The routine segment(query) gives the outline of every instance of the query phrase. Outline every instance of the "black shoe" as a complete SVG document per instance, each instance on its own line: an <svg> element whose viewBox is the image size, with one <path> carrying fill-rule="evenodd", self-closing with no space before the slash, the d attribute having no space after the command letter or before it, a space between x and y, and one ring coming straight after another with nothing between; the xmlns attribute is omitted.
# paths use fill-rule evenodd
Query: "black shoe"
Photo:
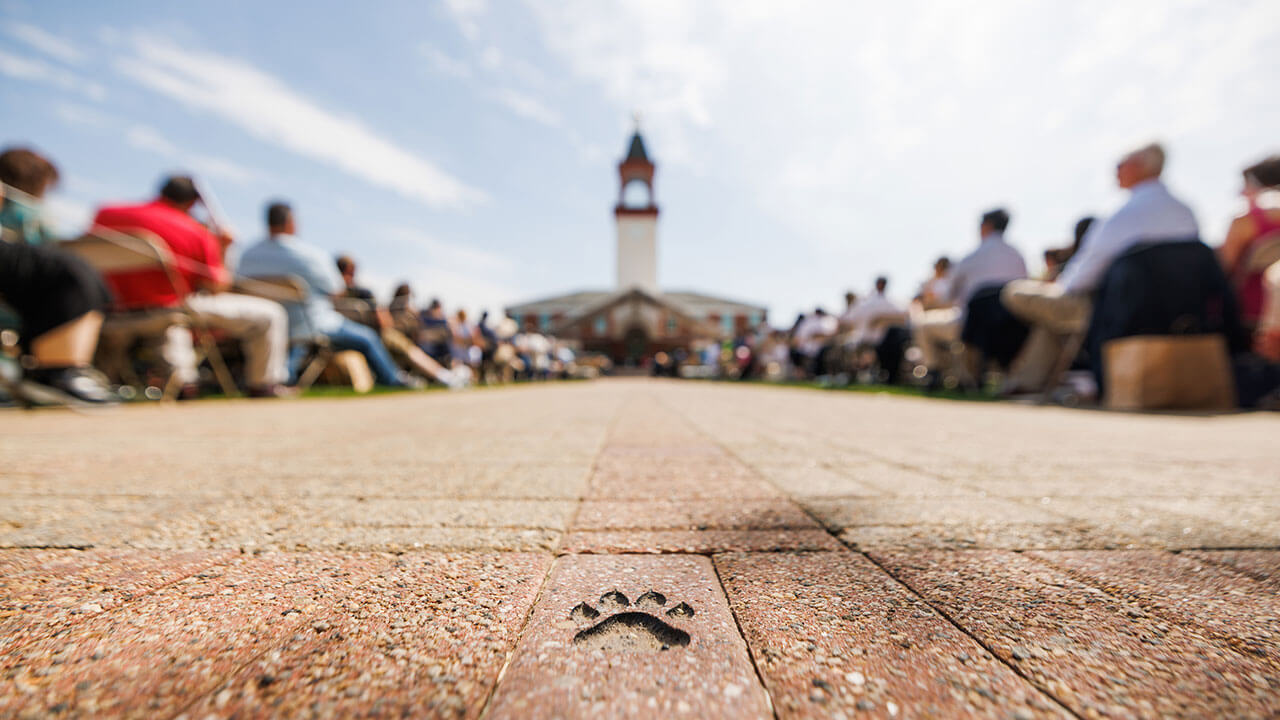
<svg viewBox="0 0 1280 720"><path fill-rule="evenodd" d="M20 385L20 390L27 399L38 404L66 405L86 407L100 407L118 404L118 397L110 391L103 376L91 367L67 367L62 368L38 368L27 373Z"/></svg>

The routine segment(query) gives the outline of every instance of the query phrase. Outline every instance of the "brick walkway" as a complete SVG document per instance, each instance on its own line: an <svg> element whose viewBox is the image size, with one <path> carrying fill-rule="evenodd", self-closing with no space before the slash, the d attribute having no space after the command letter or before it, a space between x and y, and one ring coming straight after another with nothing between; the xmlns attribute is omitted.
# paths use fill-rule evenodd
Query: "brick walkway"
<svg viewBox="0 0 1280 720"><path fill-rule="evenodd" d="M132 407L98 418L55 412L0 414L0 717L400 716L517 718L560 717L1276 717L1280 709L1280 422L1274 415L1187 417L1129 415L721 384L603 381L505 389L337 400Z"/></svg>

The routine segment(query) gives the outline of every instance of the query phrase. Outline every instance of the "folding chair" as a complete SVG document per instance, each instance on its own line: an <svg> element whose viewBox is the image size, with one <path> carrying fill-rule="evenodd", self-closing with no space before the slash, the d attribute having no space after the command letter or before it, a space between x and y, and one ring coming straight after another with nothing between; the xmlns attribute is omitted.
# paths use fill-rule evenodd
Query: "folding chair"
<svg viewBox="0 0 1280 720"><path fill-rule="evenodd" d="M178 269L175 258L160 238L146 230L132 229L118 231L96 226L83 236L60 243L60 247L79 256L102 275L157 269L164 274L179 300L178 307L114 312L104 320L103 334L106 338L129 339L122 344L116 343L121 354L134 337L162 335L174 326L186 326L196 341L196 363L208 361L224 394L230 397L238 397L239 391L226 366L210 329L187 304L186 299L192 290ZM168 400L176 396L182 385L176 370L172 370L165 384L163 397ZM126 381L136 385L138 381L128 360L117 355L115 360Z"/></svg>
<svg viewBox="0 0 1280 720"><path fill-rule="evenodd" d="M1273 264L1280 261L1280 229L1269 233L1256 241L1242 264L1242 270L1246 273L1254 273L1263 272Z"/></svg>
<svg viewBox="0 0 1280 720"><path fill-rule="evenodd" d="M376 326L377 322L377 310L372 304L360 298L340 297L333 300L334 309L348 319L365 325Z"/></svg>
<svg viewBox="0 0 1280 720"><path fill-rule="evenodd" d="M305 303L309 296L309 287L303 279L294 275L281 276L239 277L235 279L235 286L238 291L277 302L285 305ZM301 337L290 339L290 346L307 345L310 358L295 385L300 390L304 390L313 385L325 368L332 360L335 354L327 336L320 333L312 332Z"/></svg>

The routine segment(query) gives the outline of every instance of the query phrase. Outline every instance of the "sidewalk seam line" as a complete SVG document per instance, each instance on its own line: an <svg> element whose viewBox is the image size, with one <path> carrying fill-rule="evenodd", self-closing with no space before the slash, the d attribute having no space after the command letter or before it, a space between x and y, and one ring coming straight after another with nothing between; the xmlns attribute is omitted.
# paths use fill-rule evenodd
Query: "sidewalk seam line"
<svg viewBox="0 0 1280 720"><path fill-rule="evenodd" d="M936 612L962 633L981 647L995 660L1008 668L1016 675L1024 680L1028 685L1060 707L1071 716L1083 720L1083 716L1052 692L1038 683L1014 665L996 653L991 646L964 627L950 614L931 601L909 584L888 569L868 552L857 551L889 577Z"/></svg>
<svg viewBox="0 0 1280 720"><path fill-rule="evenodd" d="M998 655L994 650L963 627L952 617L937 607L909 585L889 571L866 552L850 547L845 543L805 507L796 501L780 487L757 470L754 466L747 463L735 452L722 444L708 433L695 425L698 432L708 438L738 462L749 468L752 473L782 493L786 499L824 528L846 551L861 555L866 558L890 578L937 612L957 629L984 649L993 659L1007 667L1024 680L1032 688L1053 702L1073 717L1083 720L1083 717L1046 689L1041 687L1034 681Z"/></svg>
<svg viewBox="0 0 1280 720"><path fill-rule="evenodd" d="M593 481L599 461L620 418L626 402L620 403L609 423L598 446L588 471L585 493L576 499L576 504L566 529L559 534L553 547L548 550L550 561L539 588L528 609L497 676L487 692L476 716L478 720L487 720L492 707L492 701L505 678L506 674L529 630L529 625L535 610L549 589L549 580L562 555L559 551L563 544L564 535L570 531L579 514L586 495L590 494Z"/></svg>
<svg viewBox="0 0 1280 720"><path fill-rule="evenodd" d="M1033 561L1064 574L1077 582L1100 591L1122 603L1136 605L1144 611L1165 621L1199 634L1252 662L1260 662L1276 667L1280 667L1280 663L1269 656L1260 656L1249 653L1237 645L1247 644L1248 639L1202 625L1190 624L1170 615L1161 607L1151 602L1147 593L1139 593L1136 598L1128 598L1110 589L1102 582L1079 570L1061 565L1041 556L1019 553ZM1162 552L1177 555L1168 550L1154 550L1150 552ZM1116 552L1106 550L1088 551L1091 552ZM1256 583L1255 579L1244 576L1244 578Z"/></svg>
<svg viewBox="0 0 1280 720"><path fill-rule="evenodd" d="M525 639L533 613L547 591L550 577L559 560L559 556L550 553L549 562L538 591L530 604L518 631L515 636L502 666L480 705L480 711L476 716L477 720L486 720L490 711L492 701L502 683L509 668L517 653L522 641Z"/></svg>
<svg viewBox="0 0 1280 720"><path fill-rule="evenodd" d="M776 720L780 718L777 707L773 699L769 684L766 682L760 662L756 658L755 654L748 640L738 615L734 610L734 604L729 598L720 572L720 568L716 560L717 555L712 555L708 558L725 601L740 637L745 647L754 672L768 704L769 711Z"/></svg>
<svg viewBox="0 0 1280 720"><path fill-rule="evenodd" d="M212 551L218 555L227 556L199 566L188 573L180 576L169 582L130 596L118 605L102 612L83 618L83 620L62 625L59 629L65 629L81 625L112 613L121 611L132 603L218 565L225 564L231 560L234 555L234 551L229 549ZM16 651L32 643L53 636L49 633L43 633L32 637L6 650L4 655L11 655ZM106 564L105 560L98 564Z"/></svg>
<svg viewBox="0 0 1280 720"><path fill-rule="evenodd" d="M196 693L190 701L181 705L174 714L167 716L171 719L181 717L192 707L206 697L210 696L228 681L236 676L270 651L277 648L279 644L272 644L246 658L245 662L241 663L230 670L206 691ZM325 609L324 617L329 617L337 612L336 605L348 597L358 588L372 581L379 573L376 569L358 583L352 585L349 592L334 600L333 604ZM388 568L395 562L389 557L384 557L383 571ZM307 618L302 618L296 625L301 626Z"/></svg>

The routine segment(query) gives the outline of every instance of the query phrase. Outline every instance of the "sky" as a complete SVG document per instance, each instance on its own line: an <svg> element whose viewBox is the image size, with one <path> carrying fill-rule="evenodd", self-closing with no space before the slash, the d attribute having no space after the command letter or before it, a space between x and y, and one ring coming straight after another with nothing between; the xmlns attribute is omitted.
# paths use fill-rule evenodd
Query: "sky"
<svg viewBox="0 0 1280 720"><path fill-rule="evenodd" d="M775 326L816 305L838 308L847 289L865 293L878 274L889 275L891 296L909 298L939 254L959 258L976 246L979 214L1004 205L1014 217L1007 236L1035 268L1044 249L1065 244L1079 216L1108 214L1124 200L1114 185L1114 162L1127 150L1154 139L1166 144L1168 185L1197 212L1205 241L1217 245L1237 207L1241 168L1280 149L1280 4L1272 0L1123 0L924 2L709 0L373 0L363 3L306 0L200 3L70 0L0 0L0 144L33 146L57 162L64 180L49 199L48 214L65 233L77 232L101 203L147 200L166 172L193 171L210 187L246 245L261 237L264 204L282 198L295 207L301 237L335 253L356 256L364 282L384 297L397 282L473 311L573 290L612 288L619 162L637 117L657 170L659 281L665 289L702 291L768 305Z"/></svg>

